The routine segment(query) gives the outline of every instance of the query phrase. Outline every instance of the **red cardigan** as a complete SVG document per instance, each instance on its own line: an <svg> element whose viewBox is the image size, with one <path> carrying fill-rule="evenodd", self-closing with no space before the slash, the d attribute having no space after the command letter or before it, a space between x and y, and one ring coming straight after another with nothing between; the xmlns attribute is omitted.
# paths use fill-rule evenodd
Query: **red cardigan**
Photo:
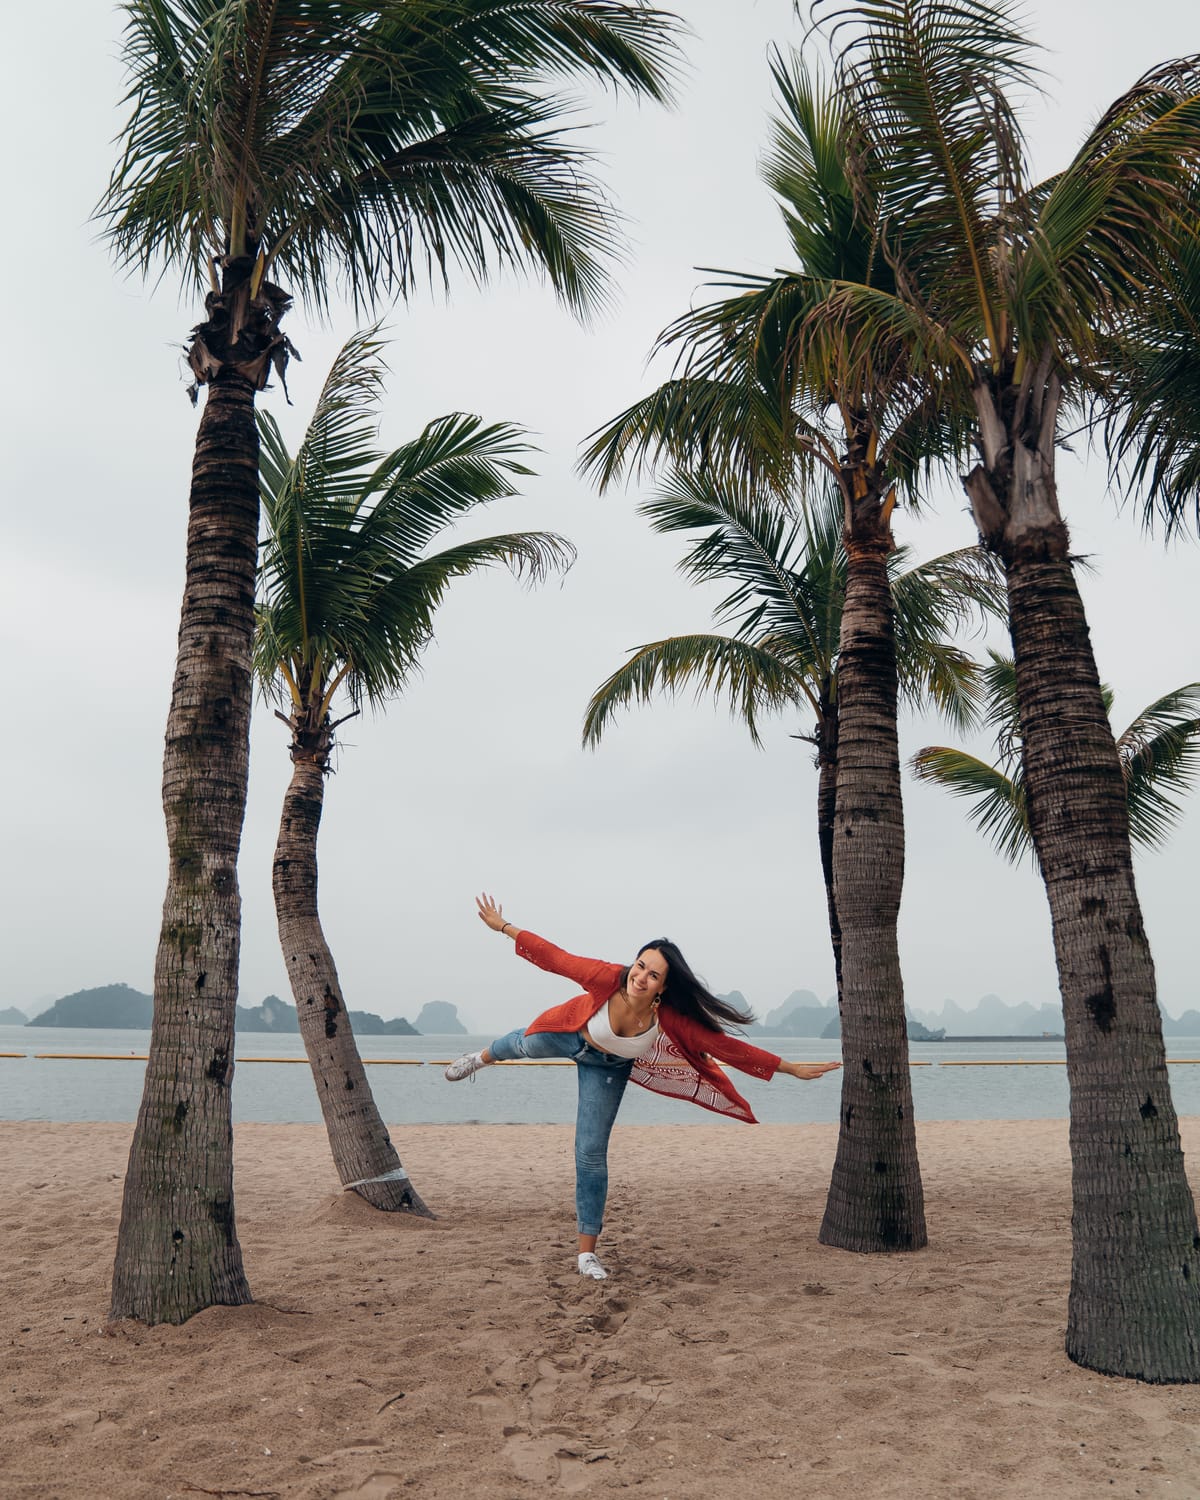
<svg viewBox="0 0 1200 1500"><path fill-rule="evenodd" d="M752 1124L757 1122L746 1100L736 1091L714 1058L728 1063L752 1076L770 1080L780 1065L780 1057L719 1030L712 1030L671 1008L665 999L658 1011L659 1038L646 1056L634 1060L631 1080L656 1092L695 1102L705 1108ZM620 987L626 966L572 955L530 932L521 930L516 937L516 954L537 966L583 985L584 993L539 1015L525 1030L530 1034L542 1032L560 1033L580 1031Z"/></svg>

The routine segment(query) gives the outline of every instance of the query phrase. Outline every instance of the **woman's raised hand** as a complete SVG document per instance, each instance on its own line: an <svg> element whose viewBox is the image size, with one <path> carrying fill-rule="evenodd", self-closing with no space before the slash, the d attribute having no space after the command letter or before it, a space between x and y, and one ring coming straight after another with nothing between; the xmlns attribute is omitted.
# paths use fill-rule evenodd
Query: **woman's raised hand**
<svg viewBox="0 0 1200 1500"><path fill-rule="evenodd" d="M807 1080L815 1079L842 1066L840 1062L834 1061L807 1063L783 1061L780 1065L778 1071L786 1073L798 1079Z"/></svg>
<svg viewBox="0 0 1200 1500"><path fill-rule="evenodd" d="M491 930L499 932L508 924L503 916L502 906L488 893L482 893L475 898L479 917Z"/></svg>

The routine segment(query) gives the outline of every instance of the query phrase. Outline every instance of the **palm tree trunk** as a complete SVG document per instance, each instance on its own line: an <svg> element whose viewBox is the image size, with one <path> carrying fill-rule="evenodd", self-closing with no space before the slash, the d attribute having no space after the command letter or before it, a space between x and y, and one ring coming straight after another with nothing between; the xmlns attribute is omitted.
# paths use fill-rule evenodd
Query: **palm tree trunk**
<svg viewBox="0 0 1200 1500"><path fill-rule="evenodd" d="M839 1138L827 1204L819 1235L822 1243L860 1252L914 1250L926 1245L922 1184L917 1156L897 926L903 874L904 840L897 730L897 684L892 601L887 572L891 530L878 504L847 527L847 582L838 660L838 748L833 850L834 893L842 947L841 1010L843 1067Z"/></svg>
<svg viewBox="0 0 1200 1500"><path fill-rule="evenodd" d="M285 797L273 869L273 886L281 945L334 1161L343 1185L354 1190L375 1208L435 1217L417 1194L401 1163L374 1100L354 1038L333 959L322 931L317 904L317 840L321 816L329 741L328 728L321 729L312 744L294 730L292 779Z"/></svg>
<svg viewBox="0 0 1200 1500"><path fill-rule="evenodd" d="M1153 1381L1200 1380L1200 1243L1169 1085L1154 969L1133 877L1124 784L1064 535L1055 555L1032 556L1028 541L1008 562L1010 613L1030 822L1049 901L1064 1013L1071 1105L1073 1259L1067 1335L1067 1355L1090 1369Z"/></svg>
<svg viewBox="0 0 1200 1500"><path fill-rule="evenodd" d="M1200 1239L1169 1086L1154 968L1134 882L1124 783L1058 505L1054 467L1054 435L1060 388L1048 354L1037 371L1027 371L1015 404L981 378L976 390L984 461L964 482L983 539L1005 562L1030 826L1049 901L1064 1017L1071 1104L1072 1199L1072 1271L1066 1346L1069 1358L1089 1369L1156 1382L1200 1381Z"/></svg>
<svg viewBox="0 0 1200 1500"><path fill-rule="evenodd" d="M821 865L827 901L828 922L835 968L836 989L840 1008L842 988L842 942L833 881L833 852L836 803L837 749L838 734L837 703L826 703L817 732L819 778L817 806L818 837Z"/></svg>
<svg viewBox="0 0 1200 1500"><path fill-rule="evenodd" d="M186 579L164 760L163 797L170 869L155 969L153 1027L142 1099L129 1159L112 1285L111 1316L179 1324L207 1306L250 1302L235 1225L232 1177L231 1085L240 934L240 901L236 868L246 794L258 515L258 444L252 383L235 374L222 374L211 383L198 431L191 486Z"/></svg>

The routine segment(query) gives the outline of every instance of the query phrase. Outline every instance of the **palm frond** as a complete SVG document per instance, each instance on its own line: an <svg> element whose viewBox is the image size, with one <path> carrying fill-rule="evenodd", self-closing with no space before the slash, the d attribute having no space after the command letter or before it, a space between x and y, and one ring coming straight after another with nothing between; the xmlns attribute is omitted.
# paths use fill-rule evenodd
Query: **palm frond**
<svg viewBox="0 0 1200 1500"><path fill-rule="evenodd" d="M907 548L898 548L888 561L898 631L909 637L947 635L972 623L980 629L990 620L1005 620L1007 613L1007 593L1002 564L981 546L976 545L949 552L907 568Z"/></svg>
<svg viewBox="0 0 1200 1500"><path fill-rule="evenodd" d="M1147 706L1117 740L1129 811L1131 837L1138 848L1160 848L1182 815L1181 797L1200 776L1200 682L1176 689ZM1012 657L993 651L982 673L985 717L994 734L1001 767L992 767L965 752L944 747L927 747L911 760L912 770L921 779L938 784L955 794L975 799L974 822L1013 860L1025 847L1003 805L1007 803L1013 816L1019 812L1028 838L1015 667ZM1105 708L1111 712L1113 693L1107 685L1101 685Z"/></svg>
<svg viewBox="0 0 1200 1500"><path fill-rule="evenodd" d="M964 348L983 343L994 362L1003 356L1006 340L1002 319L1004 262L992 253L995 224L1023 188L1023 146L1010 99L1038 77L1032 47L1014 0L874 0L868 5L846 4L844 0L819 0L813 13L832 39L839 82L853 99L857 134L847 141L852 176L862 180L875 205L887 252L902 279L915 278L937 319Z"/></svg>
<svg viewBox="0 0 1200 1500"><path fill-rule="evenodd" d="M667 381L589 435L578 467L592 476L602 491L624 472L640 477L665 460L685 469L720 469L722 473L756 472L773 467L784 442L779 416L759 388L736 379L691 375Z"/></svg>
<svg viewBox="0 0 1200 1500"><path fill-rule="evenodd" d="M1130 501L1140 508L1147 528L1161 520L1168 538L1186 528L1190 514L1200 533L1200 300L1200 234L1194 229L1200 214L1200 188L1192 196L1188 219L1192 232L1158 237L1158 295L1144 298L1116 330L1105 351L1112 377L1103 414L1103 438L1114 478Z"/></svg>
<svg viewBox="0 0 1200 1500"><path fill-rule="evenodd" d="M791 518L752 487L736 490L690 473L674 472L651 498L638 507L659 533L703 531L679 564L681 572L694 582L733 582L733 589L716 608L716 619L723 623L738 622L738 634L748 637L760 628L793 631L806 613L799 574L805 539L804 523Z"/></svg>
<svg viewBox="0 0 1200 1500"><path fill-rule="evenodd" d="M1092 354L1096 331L1121 330L1127 315L1141 310L1149 286L1159 284L1164 241L1173 259L1179 240L1194 237L1194 216L1189 215L1200 159L1200 55L1157 66L1112 104L1045 195L1016 268L1013 304L1020 334L1028 344L1059 343Z"/></svg>
<svg viewBox="0 0 1200 1500"><path fill-rule="evenodd" d="M954 643L953 636L971 624L981 630L989 618L1005 618L1007 601L1002 567L992 555L979 546L955 550L908 569L906 548L897 549L888 561L894 610L898 683L902 696L915 707L928 698L957 728L967 729L978 723L987 701L985 672L976 661Z"/></svg>
<svg viewBox="0 0 1200 1500"><path fill-rule="evenodd" d="M522 460L531 450L520 428L458 413L432 421L417 438L385 455L376 450L374 421L381 394L382 360L374 329L350 339L333 366L299 452L291 457L273 420L263 415L265 539L262 552L255 670L264 692L324 716L334 687L340 683L356 705L365 700L377 703L404 688L432 634L434 616L452 579L498 564L533 583L571 565L575 553L569 542L551 533L514 533L454 544L430 555L429 543L476 507L515 493L515 480L532 472Z"/></svg>
<svg viewBox="0 0 1200 1500"><path fill-rule="evenodd" d="M965 731L973 728L979 723L985 699L981 668L971 655L949 642L937 639L923 642L919 649L902 656L899 643L897 649L897 678L900 695L916 710L931 704L956 730Z"/></svg>
<svg viewBox="0 0 1200 1500"><path fill-rule="evenodd" d="M816 707L804 673L791 668L779 653L733 636L688 635L650 643L637 649L628 662L601 685L592 696L585 713L583 743L595 747L620 710L636 702L647 704L661 691L673 695L692 685L698 700L707 693L727 700L731 714L745 724L756 747L761 745L757 722L763 713L804 704Z"/></svg>
<svg viewBox="0 0 1200 1500"><path fill-rule="evenodd" d="M846 170L845 141L850 97L833 89L796 54L775 52L770 59L778 111L770 122L769 146L759 169L763 180L778 199L798 262L806 274L819 280L853 280L868 283L880 276L890 285L891 269L877 257L873 215L858 204Z"/></svg>
<svg viewBox="0 0 1200 1500"><path fill-rule="evenodd" d="M565 538L549 532L525 532L478 539L443 549L385 577L376 571L361 615L350 615L319 644L325 656L349 667L343 685L356 705L365 699L376 706L402 691L419 666L422 653L433 637L435 616L452 581L499 565L532 586L545 580L551 573L568 569L576 558L574 548Z"/></svg>
<svg viewBox="0 0 1200 1500"><path fill-rule="evenodd" d="M378 325L356 332L341 348L325 380L301 444L294 458L288 454L278 425L270 414L260 409L256 414L261 438L260 489L268 523L278 530L286 524L282 511L307 488L314 488L327 499L358 494L364 477L380 460L377 435L378 415L386 371Z"/></svg>
<svg viewBox="0 0 1200 1500"><path fill-rule="evenodd" d="M944 746L929 746L912 757L910 767L919 780L938 785L954 795L968 799L972 804L968 812L969 819L993 842L1004 857L1014 863L1033 848L1023 783L981 760L962 751Z"/></svg>
<svg viewBox="0 0 1200 1500"><path fill-rule="evenodd" d="M521 429L510 423L485 424L476 415L453 413L429 423L419 437L395 450L382 461L368 480L368 491L378 497L369 516L363 520L363 531L382 552L404 564L414 559L433 536L460 515L480 505L515 494L514 479L533 473L520 459L532 450Z"/></svg>
<svg viewBox="0 0 1200 1500"><path fill-rule="evenodd" d="M1146 707L1119 737L1117 744L1126 783L1131 832L1135 844L1144 847L1161 847L1182 816L1181 798L1200 779L1200 683L1190 683L1167 694Z"/></svg>

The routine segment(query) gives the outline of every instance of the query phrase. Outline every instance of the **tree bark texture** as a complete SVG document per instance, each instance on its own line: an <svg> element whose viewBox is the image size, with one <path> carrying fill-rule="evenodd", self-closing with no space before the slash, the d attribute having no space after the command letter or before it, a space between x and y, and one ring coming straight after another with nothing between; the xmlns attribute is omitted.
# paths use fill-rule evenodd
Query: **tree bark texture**
<svg viewBox="0 0 1200 1500"><path fill-rule="evenodd" d="M859 1252L913 1251L926 1245L922 1184L916 1146L897 924L903 876L904 840L897 728L897 685L892 600L885 563L892 544L883 511L876 505L847 531L848 572L838 660L838 740L833 852L834 897L841 938L842 979L840 996L843 1061L840 1128L832 1180L819 1237L822 1243Z"/></svg>
<svg viewBox="0 0 1200 1500"><path fill-rule="evenodd" d="M842 940L833 883L833 853L836 800L837 752L838 727L836 698L831 696L824 709L817 733L819 779L818 784L818 842L827 902L828 923L835 968L836 989L840 1006L842 986Z"/></svg>
<svg viewBox="0 0 1200 1500"><path fill-rule="evenodd" d="M1073 1253L1066 1347L1072 1361L1097 1371L1155 1382L1200 1380L1200 1242L1169 1085L1154 969L1133 877L1124 783L1058 505L1053 468L1053 444L1042 424L1008 421L1006 442L965 481L984 539L1005 561L1031 832L1048 895L1064 1014L1071 1115Z"/></svg>
<svg viewBox="0 0 1200 1500"><path fill-rule="evenodd" d="M246 795L258 516L258 444L252 383L226 372L210 385L197 437L191 488L185 587L164 757L163 794L170 869L155 969L153 1026L143 1094L129 1159L112 1285L112 1317L180 1323L209 1305L251 1301L236 1232L233 1200L231 1099L240 932L240 900L236 868Z"/></svg>
<svg viewBox="0 0 1200 1500"><path fill-rule="evenodd" d="M293 775L285 798L273 868L273 885L280 941L334 1161L344 1187L351 1188L377 1209L434 1217L417 1193L403 1167L375 1103L355 1041L332 956L323 933L317 906L317 840L322 811L329 738L327 729L318 730L313 744L294 730Z"/></svg>

